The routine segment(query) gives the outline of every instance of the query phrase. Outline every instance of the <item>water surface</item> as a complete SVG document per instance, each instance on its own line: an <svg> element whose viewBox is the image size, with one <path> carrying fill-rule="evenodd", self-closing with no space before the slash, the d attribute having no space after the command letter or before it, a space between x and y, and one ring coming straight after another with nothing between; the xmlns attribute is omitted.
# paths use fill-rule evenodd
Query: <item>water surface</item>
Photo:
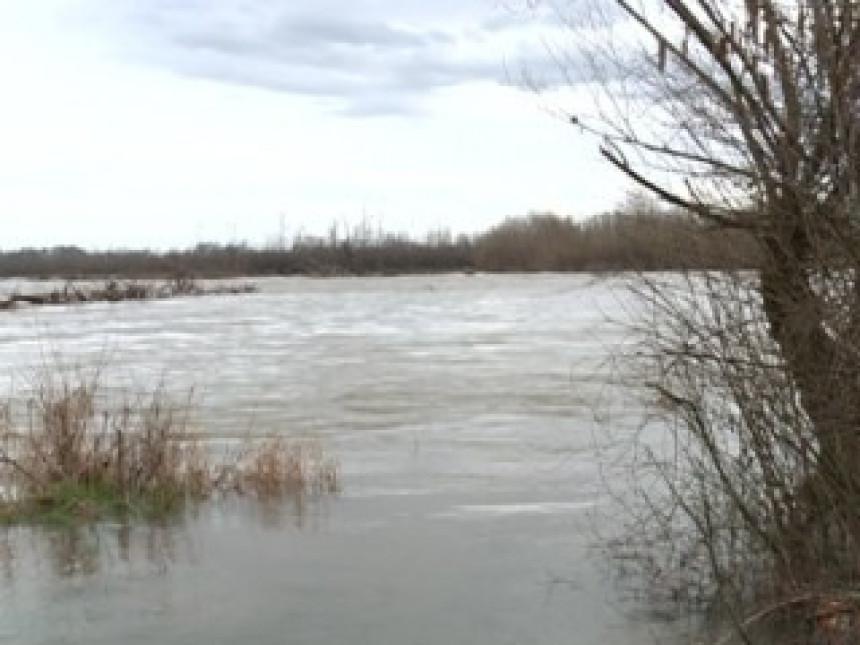
<svg viewBox="0 0 860 645"><path fill-rule="evenodd" d="M30 374L55 360L100 366L103 382L120 390L165 380L173 391L193 390L198 407L191 429L222 439L271 432L319 440L342 464L344 491L339 497L303 507L258 507L234 501L206 507L172 528L107 526L73 532L11 529L0 542L0 643L239 643L462 644L643 643L667 633L667 626L627 616L601 566L589 553L593 510L606 507L606 494L595 449L595 409L612 409L614 430L634 425L642 411L602 382L600 367L624 335L606 319L624 317L623 293L616 282L577 276L449 276L432 277L263 280L259 294L17 310L0 318L0 360L17 392L27 388ZM0 290L26 289L26 284L6 282Z"/></svg>

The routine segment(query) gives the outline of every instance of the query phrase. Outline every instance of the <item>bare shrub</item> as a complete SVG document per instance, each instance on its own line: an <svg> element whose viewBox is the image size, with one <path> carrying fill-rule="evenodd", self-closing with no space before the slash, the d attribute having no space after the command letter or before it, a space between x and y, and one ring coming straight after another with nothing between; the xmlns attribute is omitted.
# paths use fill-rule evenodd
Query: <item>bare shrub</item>
<svg viewBox="0 0 860 645"><path fill-rule="evenodd" d="M772 338L756 273L724 273L642 277L634 284L649 313L633 331L641 341L625 361L630 384L653 395L655 411L644 425L634 448L631 471L633 496L624 501L629 526L610 551L647 582L651 598L680 607L706 609L730 620L749 638L764 626L788 619L799 642L819 632L815 620L838 605L841 626L856 631L860 612L860 532L860 498L853 473L832 462L804 405L805 397L787 368L781 346ZM851 404L836 382L828 379L829 371L840 369L837 363L819 378L834 406ZM810 631L798 630L797 617Z"/></svg>
<svg viewBox="0 0 860 645"><path fill-rule="evenodd" d="M860 207L860 128L860 6L852 0L785 2L777 0L618 0L596 4L584 18L595 46L576 60L588 61L589 78L599 90L597 114L573 117L579 128L601 137L603 156L634 183L715 230L736 232L752 243L754 263L717 274L690 273L673 281L644 276L636 287L648 312L641 331L640 378L660 400L667 443L639 445L637 524L627 543L639 544L640 563L654 586L665 584L681 599L691 596L724 611L748 642L760 624L781 615L802 616L810 626L832 606L841 606L850 620L839 622L842 640L858 639L856 601L860 585L860 265L858 226Z"/></svg>

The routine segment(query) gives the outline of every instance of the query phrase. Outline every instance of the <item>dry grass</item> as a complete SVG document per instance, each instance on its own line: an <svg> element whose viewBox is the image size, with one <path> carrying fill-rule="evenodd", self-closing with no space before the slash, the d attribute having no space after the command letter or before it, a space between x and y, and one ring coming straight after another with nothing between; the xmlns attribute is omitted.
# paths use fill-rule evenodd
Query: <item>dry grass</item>
<svg viewBox="0 0 860 645"><path fill-rule="evenodd" d="M321 494L335 493L340 490L339 468L337 462L328 458L320 447L314 444L289 442L281 437L272 437L253 445L244 459L239 462L236 476L233 482L235 490L245 493L250 492L261 498L269 498L302 493Z"/></svg>
<svg viewBox="0 0 860 645"><path fill-rule="evenodd" d="M277 438L249 442L240 453L215 459L207 443L188 431L189 402L174 404L163 387L118 406L109 404L100 388L98 376L55 374L42 378L27 405L25 428L18 432L9 405L4 410L0 440L0 479L4 483L0 500L0 518L8 522L35 520L96 519L107 516L163 517L181 509L185 503L203 501L217 494L235 493L270 498L285 496L320 495L337 492L340 486L337 462L327 458L319 446Z"/></svg>

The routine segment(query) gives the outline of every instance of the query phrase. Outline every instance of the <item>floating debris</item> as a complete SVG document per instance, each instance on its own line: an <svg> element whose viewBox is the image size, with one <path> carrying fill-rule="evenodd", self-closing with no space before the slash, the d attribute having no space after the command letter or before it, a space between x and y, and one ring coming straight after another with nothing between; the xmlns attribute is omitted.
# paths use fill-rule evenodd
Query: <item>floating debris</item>
<svg viewBox="0 0 860 645"><path fill-rule="evenodd" d="M193 296L216 295L239 295L257 292L257 286L252 283L212 285L207 287L192 278L182 277L163 282L120 281L110 280L99 286L85 286L68 283L61 289L54 289L49 292L23 294L14 292L7 300L0 300L0 310L9 310L21 305L39 306L60 305L101 302L119 302L133 300L151 300Z"/></svg>

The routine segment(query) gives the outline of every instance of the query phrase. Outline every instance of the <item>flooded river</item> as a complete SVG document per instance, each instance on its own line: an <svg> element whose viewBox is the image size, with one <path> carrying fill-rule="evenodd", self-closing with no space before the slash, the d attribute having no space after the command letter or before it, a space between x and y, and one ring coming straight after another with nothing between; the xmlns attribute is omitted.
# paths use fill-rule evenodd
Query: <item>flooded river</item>
<svg viewBox="0 0 860 645"><path fill-rule="evenodd" d="M271 431L320 441L341 462L344 491L337 497L298 509L290 505L260 507L237 501L209 505L171 527L105 526L73 530L11 529L0 535L0 644L128 643L423 645L646 643L666 636L668 626L629 616L592 549L593 512L607 506L596 450L595 408L611 407L616 430L634 424L639 411L602 382L600 366L623 335L606 320L621 315L623 293L616 282L577 276L448 276L433 277L261 280L258 294L19 310L0 317L0 360L12 390L20 390L34 372L58 359L101 368L103 382L118 387L143 387L163 379L176 393L193 389L193 429L223 439Z"/></svg>

